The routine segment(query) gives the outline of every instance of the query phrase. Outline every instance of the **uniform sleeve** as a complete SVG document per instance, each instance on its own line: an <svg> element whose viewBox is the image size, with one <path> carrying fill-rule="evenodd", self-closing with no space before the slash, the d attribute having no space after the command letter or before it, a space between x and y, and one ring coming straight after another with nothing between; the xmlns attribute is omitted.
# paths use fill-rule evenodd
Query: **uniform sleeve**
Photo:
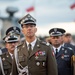
<svg viewBox="0 0 75 75"><path fill-rule="evenodd" d="M15 58L13 56L12 67L12 71L11 69L12 75L18 75L17 64L16 66Z"/></svg>
<svg viewBox="0 0 75 75"><path fill-rule="evenodd" d="M52 51L52 47L50 47L52 46L48 47L48 51L47 62L48 74L49 75L58 75L57 66L56 60L54 55L53 57Z"/></svg>

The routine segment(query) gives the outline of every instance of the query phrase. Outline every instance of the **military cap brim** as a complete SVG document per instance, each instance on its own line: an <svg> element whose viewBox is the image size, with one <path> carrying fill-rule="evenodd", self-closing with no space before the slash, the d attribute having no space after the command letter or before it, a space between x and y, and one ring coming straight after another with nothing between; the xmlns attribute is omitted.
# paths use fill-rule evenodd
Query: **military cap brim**
<svg viewBox="0 0 75 75"><path fill-rule="evenodd" d="M7 37L6 35L3 39L4 41L9 43L12 42L18 42L19 41L19 37L18 37L14 35L10 36L9 34Z"/></svg>

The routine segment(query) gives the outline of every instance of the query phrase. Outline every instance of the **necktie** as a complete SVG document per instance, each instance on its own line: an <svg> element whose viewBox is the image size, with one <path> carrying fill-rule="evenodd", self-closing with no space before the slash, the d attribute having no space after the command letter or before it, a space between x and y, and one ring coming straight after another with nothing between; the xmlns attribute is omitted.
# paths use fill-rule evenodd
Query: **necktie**
<svg viewBox="0 0 75 75"><path fill-rule="evenodd" d="M58 53L58 49L56 49L56 53L55 55L56 57Z"/></svg>
<svg viewBox="0 0 75 75"><path fill-rule="evenodd" d="M33 45L29 44L29 51L28 49L29 56L30 54L32 51L32 50L31 46Z"/></svg>

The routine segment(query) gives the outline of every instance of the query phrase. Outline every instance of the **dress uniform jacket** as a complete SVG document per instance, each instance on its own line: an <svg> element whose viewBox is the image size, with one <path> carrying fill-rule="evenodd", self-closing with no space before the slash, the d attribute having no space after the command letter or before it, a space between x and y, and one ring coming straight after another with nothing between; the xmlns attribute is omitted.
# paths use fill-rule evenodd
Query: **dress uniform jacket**
<svg viewBox="0 0 75 75"><path fill-rule="evenodd" d="M58 75L74 75L72 74L73 70L72 72L71 59L72 55L74 54L73 51L68 48L62 47L61 48L56 57L58 68Z"/></svg>
<svg viewBox="0 0 75 75"><path fill-rule="evenodd" d="M29 75L58 75L57 72L57 67L55 58L52 54L52 50L51 47L46 45L47 44L40 41L38 39L34 47L32 52L31 52L30 56L28 56L28 52L26 43L24 42L22 43L24 44L22 44L17 47L18 48L17 52L18 50L18 56L19 64L23 67L28 66ZM16 68L15 69L16 65L14 61L13 64L12 75L18 75L17 72L18 72Z"/></svg>
<svg viewBox="0 0 75 75"><path fill-rule="evenodd" d="M12 59L9 53L7 53L9 52L5 53L2 55L1 56L3 67L5 75L10 75L12 66ZM1 69L0 71L0 75L3 75Z"/></svg>

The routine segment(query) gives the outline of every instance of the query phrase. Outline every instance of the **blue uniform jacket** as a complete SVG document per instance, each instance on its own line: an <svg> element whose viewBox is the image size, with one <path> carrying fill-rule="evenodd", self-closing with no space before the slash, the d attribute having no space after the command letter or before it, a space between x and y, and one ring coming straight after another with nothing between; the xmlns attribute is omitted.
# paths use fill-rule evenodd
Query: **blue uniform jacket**
<svg viewBox="0 0 75 75"><path fill-rule="evenodd" d="M74 54L73 51L68 48L62 47L61 47L60 51L59 51L57 56L56 57L58 68L58 75L72 75L72 71L71 62L71 56Z"/></svg>

